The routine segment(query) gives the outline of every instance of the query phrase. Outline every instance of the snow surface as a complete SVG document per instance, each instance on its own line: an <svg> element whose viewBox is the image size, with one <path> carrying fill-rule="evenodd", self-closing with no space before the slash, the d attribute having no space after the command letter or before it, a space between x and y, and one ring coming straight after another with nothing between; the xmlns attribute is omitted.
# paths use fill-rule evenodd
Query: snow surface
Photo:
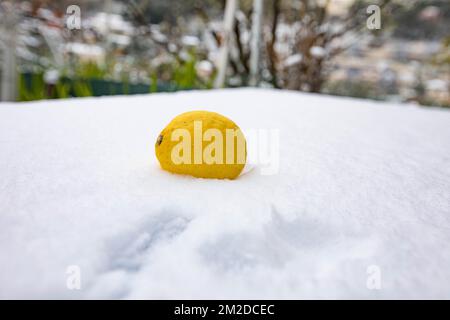
<svg viewBox="0 0 450 320"><path fill-rule="evenodd" d="M450 298L450 112L444 110L271 90L239 89L120 97L76 99L0 105L0 298L294 298ZM177 114L192 109L206 109L227 115L243 128L278 128L280 167L278 174L262 175L257 167L233 181L195 179L162 172L154 155L154 143L161 129ZM80 266L82 290L67 290L67 268L72 265ZM375 269L380 271L381 290L370 290L366 284Z"/></svg>

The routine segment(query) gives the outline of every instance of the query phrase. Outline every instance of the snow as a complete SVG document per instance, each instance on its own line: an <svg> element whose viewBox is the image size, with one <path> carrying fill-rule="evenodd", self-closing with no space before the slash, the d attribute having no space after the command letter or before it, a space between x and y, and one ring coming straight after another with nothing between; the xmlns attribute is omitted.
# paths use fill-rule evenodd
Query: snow
<svg viewBox="0 0 450 320"><path fill-rule="evenodd" d="M446 110L273 90L229 89L224 90L118 97L74 99L0 105L0 298L211 298L363 298L450 298L450 113ZM174 175L161 170L154 155L154 143L161 129L177 114L192 109L205 109L225 114L248 132L252 129L271 129L279 131L279 170L272 175L262 175L258 164L252 164L238 180L207 180ZM81 290L67 289L67 270L75 270L81 270ZM373 290L374 271L381 288Z"/></svg>
<svg viewBox="0 0 450 320"><path fill-rule="evenodd" d="M60 76L59 71L56 69L48 69L50 70L46 70L44 74L44 79L45 83L50 84L55 84L57 83Z"/></svg>
<svg viewBox="0 0 450 320"><path fill-rule="evenodd" d="M182 37L181 41L185 46L189 46L194 47L198 46L200 42L199 38L195 36L188 36L186 35Z"/></svg>
<svg viewBox="0 0 450 320"><path fill-rule="evenodd" d="M100 57L104 55L104 49L100 46L92 44L86 44L79 42L71 42L73 43L68 43L65 45L65 49L67 52L71 52L75 54L83 56Z"/></svg>
<svg viewBox="0 0 450 320"><path fill-rule="evenodd" d="M294 54L285 59L284 64L285 67L289 67L300 63L303 59L303 58L302 54Z"/></svg>
<svg viewBox="0 0 450 320"><path fill-rule="evenodd" d="M132 24L128 21L124 20L122 16L118 14L110 14L101 12L88 19L88 24L93 26L97 30L102 33L106 33L109 30L117 31L127 35L132 35L134 31Z"/></svg>
<svg viewBox="0 0 450 320"><path fill-rule="evenodd" d="M326 53L325 49L323 47L317 46L312 46L310 50L310 54L316 58L321 58L325 57Z"/></svg>
<svg viewBox="0 0 450 320"><path fill-rule="evenodd" d="M196 70L197 74L206 79L209 77L210 77L214 70L214 66L213 63L207 60L201 60L200 62L196 63Z"/></svg>
<svg viewBox="0 0 450 320"><path fill-rule="evenodd" d="M434 91L440 91L447 92L447 90L449 87L446 81L441 79L431 79L433 80L429 80L425 83L427 90Z"/></svg>

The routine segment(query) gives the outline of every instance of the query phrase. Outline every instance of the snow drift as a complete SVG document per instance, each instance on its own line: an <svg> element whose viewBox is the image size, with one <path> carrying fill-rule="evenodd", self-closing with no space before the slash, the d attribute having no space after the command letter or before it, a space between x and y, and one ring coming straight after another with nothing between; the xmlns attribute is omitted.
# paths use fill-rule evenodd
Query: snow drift
<svg viewBox="0 0 450 320"><path fill-rule="evenodd" d="M0 298L293 298L450 298L450 111L272 90L238 89L138 96L78 99L0 105ZM236 181L209 180L173 175L160 169L154 154L154 144L160 130L178 113L197 109L215 111L231 118L243 129L279 129L279 169L275 174L262 175L256 164ZM68 290L67 283L69 266L77 266L81 272L81 290Z"/></svg>

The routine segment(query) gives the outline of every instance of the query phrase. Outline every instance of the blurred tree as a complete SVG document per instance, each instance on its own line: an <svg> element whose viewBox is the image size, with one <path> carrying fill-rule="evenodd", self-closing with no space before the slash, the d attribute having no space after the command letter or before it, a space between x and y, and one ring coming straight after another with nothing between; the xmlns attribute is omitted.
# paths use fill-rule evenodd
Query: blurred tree
<svg viewBox="0 0 450 320"><path fill-rule="evenodd" d="M446 0L412 0L408 1L396 1L395 4L396 5L395 10L391 10L391 20L395 22L395 27L393 35L396 37L408 39L419 39L436 40L448 36L450 21L450 1Z"/></svg>
<svg viewBox="0 0 450 320"><path fill-rule="evenodd" d="M327 64L332 58L346 49L357 40L355 35L363 29L367 29L366 24L367 15L366 10L369 2L361 0L357 2L347 10L347 14L333 14L331 7L331 0L299 0L295 1L281 0L266 1L266 10L265 14L266 24L270 28L265 28L264 36L265 42L265 50L262 55L263 59L260 68L264 79L275 87L279 87L312 92L320 92L326 77L327 69ZM235 34L236 50L235 59L230 63L235 77L239 77L241 84L246 84L249 77L249 51L248 47L252 9L245 1L236 15ZM385 9L390 0L380 0L376 2L381 9ZM373 0L369 4L374 4Z"/></svg>
<svg viewBox="0 0 450 320"><path fill-rule="evenodd" d="M125 3L129 9L128 13L131 19L141 25L146 25L150 23L154 24L158 24L163 22L168 23L174 26L177 24L177 20L181 17L187 18L199 13L200 11L203 15L205 11L211 16L219 14L222 5L221 0L184 0L182 1L176 0L120 0Z"/></svg>
<svg viewBox="0 0 450 320"><path fill-rule="evenodd" d="M442 42L442 47L441 49L436 55L433 59L433 63L437 65L445 66L449 67L450 65L450 36L447 36Z"/></svg>

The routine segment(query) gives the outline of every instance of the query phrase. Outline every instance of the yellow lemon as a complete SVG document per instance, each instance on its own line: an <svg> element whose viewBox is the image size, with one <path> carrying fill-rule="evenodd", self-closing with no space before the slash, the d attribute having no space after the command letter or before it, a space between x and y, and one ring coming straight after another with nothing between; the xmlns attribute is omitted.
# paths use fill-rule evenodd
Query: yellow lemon
<svg viewBox="0 0 450 320"><path fill-rule="evenodd" d="M156 155L163 169L174 173L191 175L195 177L225 179L234 179L239 176L245 165L246 159L246 140L238 126L231 120L215 112L203 111L192 111L178 115L164 128L158 137L155 146Z"/></svg>

